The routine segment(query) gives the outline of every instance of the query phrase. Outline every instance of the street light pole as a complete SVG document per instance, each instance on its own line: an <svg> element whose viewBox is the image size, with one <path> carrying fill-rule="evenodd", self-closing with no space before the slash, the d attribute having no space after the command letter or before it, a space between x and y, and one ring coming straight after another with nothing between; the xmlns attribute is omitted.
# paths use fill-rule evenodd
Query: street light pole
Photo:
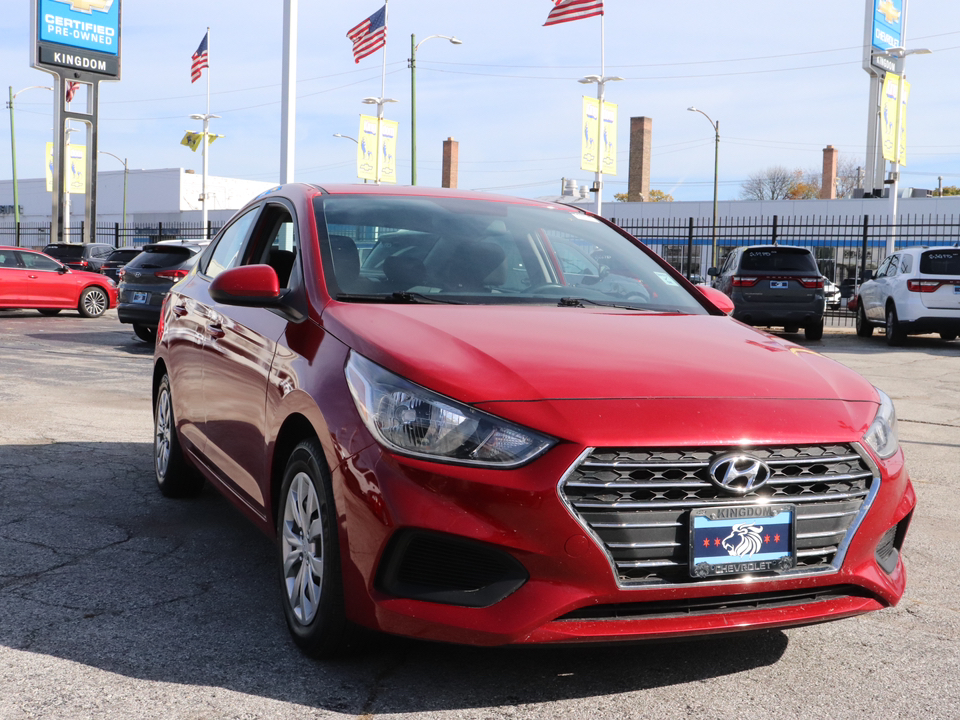
<svg viewBox="0 0 960 720"><path fill-rule="evenodd" d="M373 104L377 105L377 141L380 142L383 116L383 106L387 103L393 103L398 101L392 98L376 97L367 97L361 101L365 104ZM379 146L375 152L376 160L376 167L375 180L376 184L380 185L381 163L381 154Z"/></svg>
<svg viewBox="0 0 960 720"><path fill-rule="evenodd" d="M594 188L597 194L595 211L596 215L601 215L603 182L602 176L601 142L603 135L603 124L605 85L608 82L623 81L622 77L612 76L588 75L578 81L582 84L596 83L598 87L598 107L597 160L597 166L595 177Z"/></svg>
<svg viewBox="0 0 960 720"><path fill-rule="evenodd" d="M12 174L14 209L15 221L16 245L19 246L19 228L20 222L19 201L16 155L15 129L14 120L14 101L17 95L27 90L34 89L45 89L53 91L51 87L43 86L31 86L14 93L11 86L9 86L9 97L8 106L10 114L11 147L12 165Z"/></svg>
<svg viewBox="0 0 960 720"><path fill-rule="evenodd" d="M719 121L715 122L704 112L692 106L687 111L698 112L706 118L713 128L715 133L715 159L714 178L713 201L712 242L711 267L717 267L717 251L718 195L719 144L720 140L719 131Z"/></svg>
<svg viewBox="0 0 960 720"><path fill-rule="evenodd" d="M202 224L203 232L207 233L208 220L207 197L207 193L206 189L208 172L208 155L207 151L209 143L208 131L210 119L218 118L221 116L208 113L202 114L191 114L189 118L203 120L202 155L202 191L201 195L202 209Z"/></svg>
<svg viewBox="0 0 960 720"><path fill-rule="evenodd" d="M411 185L415 186L417 183L417 168L416 109L416 52L420 45L429 40L435 38L440 38L448 40L452 44L458 45L463 43L455 37L442 35L432 35L425 38L419 43L416 43L415 35L411 33L411 57L409 61L409 65L411 72Z"/></svg>
<svg viewBox="0 0 960 720"><path fill-rule="evenodd" d="M122 212L122 222L124 227L126 227L127 221L127 190L128 168L128 163L126 159L122 159L111 152L99 150L100 153L109 155L122 163L124 167L123 199Z"/></svg>

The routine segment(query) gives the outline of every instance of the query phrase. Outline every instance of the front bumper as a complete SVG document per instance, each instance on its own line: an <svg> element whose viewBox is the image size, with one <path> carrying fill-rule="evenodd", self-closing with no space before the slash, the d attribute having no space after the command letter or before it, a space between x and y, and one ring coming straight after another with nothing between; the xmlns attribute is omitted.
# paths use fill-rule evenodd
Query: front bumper
<svg viewBox="0 0 960 720"><path fill-rule="evenodd" d="M580 457L582 447L563 443L524 468L502 471L444 465L391 455L372 445L344 462L333 472L338 505L342 510L343 562L348 612L355 622L390 633L441 641L481 645L633 641L795 626L848 617L896 604L904 591L907 573L899 559L890 575L879 566L876 555L881 536L901 521L905 527L916 501L899 453L881 469L880 488L851 538L840 568L806 576L768 576L712 582L622 587L601 544L582 527L558 494L558 482ZM396 560L391 555L395 537L414 530L507 557L522 566L526 578L505 596L481 607L468 607L454 597L444 602L413 592L402 598L384 578L383 568Z"/></svg>

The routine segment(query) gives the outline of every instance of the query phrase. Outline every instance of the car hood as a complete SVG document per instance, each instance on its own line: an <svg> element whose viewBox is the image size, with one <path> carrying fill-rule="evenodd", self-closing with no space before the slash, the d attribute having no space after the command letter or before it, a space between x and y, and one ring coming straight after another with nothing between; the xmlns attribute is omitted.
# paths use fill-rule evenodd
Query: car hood
<svg viewBox="0 0 960 720"><path fill-rule="evenodd" d="M872 385L853 371L813 351L759 331L724 316L658 314L595 308L559 308L552 306L494 306L349 304L332 302L321 316L325 328L360 354L421 385L466 403L580 399L700 398L819 399L878 402Z"/></svg>

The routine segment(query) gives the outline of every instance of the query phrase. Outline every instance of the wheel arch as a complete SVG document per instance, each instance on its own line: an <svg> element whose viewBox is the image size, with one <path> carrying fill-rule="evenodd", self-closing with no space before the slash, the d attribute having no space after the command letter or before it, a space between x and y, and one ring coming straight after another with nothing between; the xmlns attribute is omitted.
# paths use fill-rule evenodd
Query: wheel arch
<svg viewBox="0 0 960 720"><path fill-rule="evenodd" d="M152 407L156 408L157 394L159 385L163 376L168 372L164 361L161 357L154 365L152 382L151 393Z"/></svg>
<svg viewBox="0 0 960 720"><path fill-rule="evenodd" d="M319 440L319 435L314 427L307 417L299 413L293 413L285 419L274 441L270 464L270 489L268 515L270 524L276 531L277 511L283 478L289 456L298 443L304 440L312 438ZM327 466L327 472L331 470L325 457L317 459L323 461Z"/></svg>

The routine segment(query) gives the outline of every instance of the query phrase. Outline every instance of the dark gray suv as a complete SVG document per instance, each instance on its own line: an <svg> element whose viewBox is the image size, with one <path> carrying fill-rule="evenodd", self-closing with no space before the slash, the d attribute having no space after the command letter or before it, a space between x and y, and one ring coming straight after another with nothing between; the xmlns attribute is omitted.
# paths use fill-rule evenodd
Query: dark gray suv
<svg viewBox="0 0 960 720"><path fill-rule="evenodd" d="M737 247L727 255L720 269L710 268L709 275L716 277L714 285L734 301L733 317L745 323L756 326L782 326L787 333L797 332L802 326L806 340L820 340L823 333L825 303L824 290L824 279L810 250L800 247L769 245Z"/></svg>

